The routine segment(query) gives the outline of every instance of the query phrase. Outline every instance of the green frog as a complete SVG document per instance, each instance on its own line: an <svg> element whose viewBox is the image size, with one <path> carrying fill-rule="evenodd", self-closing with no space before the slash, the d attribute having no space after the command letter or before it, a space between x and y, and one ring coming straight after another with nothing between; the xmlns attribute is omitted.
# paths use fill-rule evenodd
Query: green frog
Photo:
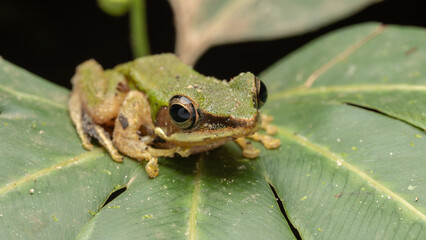
<svg viewBox="0 0 426 240"><path fill-rule="evenodd" d="M145 168L150 178L154 178L159 174L158 157L173 157L176 153L183 157L213 149L231 140L235 140L242 149L243 157L252 158L258 157L259 151L244 138L249 137L264 144L267 149L279 148L280 141L270 136L277 131L270 123L272 118L261 116L259 110L267 99L267 90L263 82L250 73L242 73L228 81L204 76L183 63L174 54L162 54L138 58L133 61L119 65L112 69L105 70L94 60L89 60L79 65L72 79L73 88L69 101L69 109L71 118L84 147L89 150L93 149L91 138L97 139L100 144L105 147L114 161L123 162L123 154L141 161L146 160ZM264 128L268 134L256 133L260 128Z"/></svg>

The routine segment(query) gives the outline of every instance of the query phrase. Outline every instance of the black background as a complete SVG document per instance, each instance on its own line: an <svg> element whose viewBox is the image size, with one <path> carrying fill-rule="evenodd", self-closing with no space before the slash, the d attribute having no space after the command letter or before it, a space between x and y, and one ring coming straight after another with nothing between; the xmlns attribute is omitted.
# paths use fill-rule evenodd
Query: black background
<svg viewBox="0 0 426 240"><path fill-rule="evenodd" d="M87 59L94 58L106 68L110 68L118 64L132 59L129 41L128 16L118 17L112 17L104 13L98 8L95 0L54 1L50 0L0 0L0 55L7 60L51 81L70 88L69 81L74 72L75 66ZM352 16L313 32L300 36L268 41L240 43L215 47L207 51L198 62L195 67L201 73L222 78L229 78L243 71L250 71L257 74L281 58L310 41L326 33L342 27L362 22L375 21L387 24L412 25L426 27L426 5L423 0L388 0L373 5ZM152 53L173 52L174 48L175 34L172 11L166 0L146 0L149 37Z"/></svg>

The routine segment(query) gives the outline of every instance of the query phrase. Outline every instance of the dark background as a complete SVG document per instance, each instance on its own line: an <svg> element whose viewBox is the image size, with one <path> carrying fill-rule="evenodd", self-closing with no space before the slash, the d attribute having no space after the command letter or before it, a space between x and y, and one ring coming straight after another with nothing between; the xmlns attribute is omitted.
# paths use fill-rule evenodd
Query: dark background
<svg viewBox="0 0 426 240"><path fill-rule="evenodd" d="M87 59L94 58L106 68L110 68L118 64L132 59L129 41L128 16L118 17L112 17L104 13L98 8L95 0L54 1L50 0L0 0L0 55L7 60L51 81L70 88L69 81L74 72L75 66ZM387 0L371 6L356 14L331 25L305 35L268 41L240 43L215 47L206 52L195 66L196 70L206 75L211 75L220 78L229 78L243 71L250 71L258 74L279 59L315 38L333 30L353 24L371 21L381 22L387 24L411 25L426 27L426 5L423 0ZM149 37L152 53L173 52L175 36L172 11L166 0L147 0L147 12Z"/></svg>

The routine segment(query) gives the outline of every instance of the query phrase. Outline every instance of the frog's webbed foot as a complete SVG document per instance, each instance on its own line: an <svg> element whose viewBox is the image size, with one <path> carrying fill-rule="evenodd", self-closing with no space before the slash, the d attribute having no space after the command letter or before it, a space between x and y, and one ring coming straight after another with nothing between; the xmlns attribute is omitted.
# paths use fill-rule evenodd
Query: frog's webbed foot
<svg viewBox="0 0 426 240"><path fill-rule="evenodd" d="M246 137L256 141L262 143L266 149L274 149L278 148L281 144L280 140L273 137L270 135L275 135L278 131L276 127L271 124L273 117L262 114L262 123L261 127L267 134L262 134L257 132L253 135ZM239 138L234 141L242 148L242 153L244 157L249 158L255 158L259 156L260 150L256 148L249 142L244 138Z"/></svg>

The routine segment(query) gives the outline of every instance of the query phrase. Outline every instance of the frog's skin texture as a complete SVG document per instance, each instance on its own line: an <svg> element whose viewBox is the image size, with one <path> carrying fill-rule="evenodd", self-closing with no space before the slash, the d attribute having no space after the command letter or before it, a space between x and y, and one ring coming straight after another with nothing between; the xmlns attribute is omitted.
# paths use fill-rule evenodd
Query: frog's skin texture
<svg viewBox="0 0 426 240"><path fill-rule="evenodd" d="M261 141L268 148L277 148L280 144L279 140L256 133L261 127L271 133L275 132L269 125L261 124L260 106L266 101L266 87L251 73L242 73L228 82L201 75L183 63L174 54L160 54L141 58L117 66L111 70L104 70L95 60L89 60L79 65L72 80L73 88L69 102L70 115L85 148L89 150L94 148L90 141L90 137L94 137L107 149L114 160L120 162L124 159L121 154L140 160L147 160L146 171L152 179L158 175L157 157L172 157L176 153L184 157L215 148L230 140L235 140L242 147L244 156L251 158L257 157L259 152L243 139L249 135L257 141ZM268 118L264 123L269 123Z"/></svg>

